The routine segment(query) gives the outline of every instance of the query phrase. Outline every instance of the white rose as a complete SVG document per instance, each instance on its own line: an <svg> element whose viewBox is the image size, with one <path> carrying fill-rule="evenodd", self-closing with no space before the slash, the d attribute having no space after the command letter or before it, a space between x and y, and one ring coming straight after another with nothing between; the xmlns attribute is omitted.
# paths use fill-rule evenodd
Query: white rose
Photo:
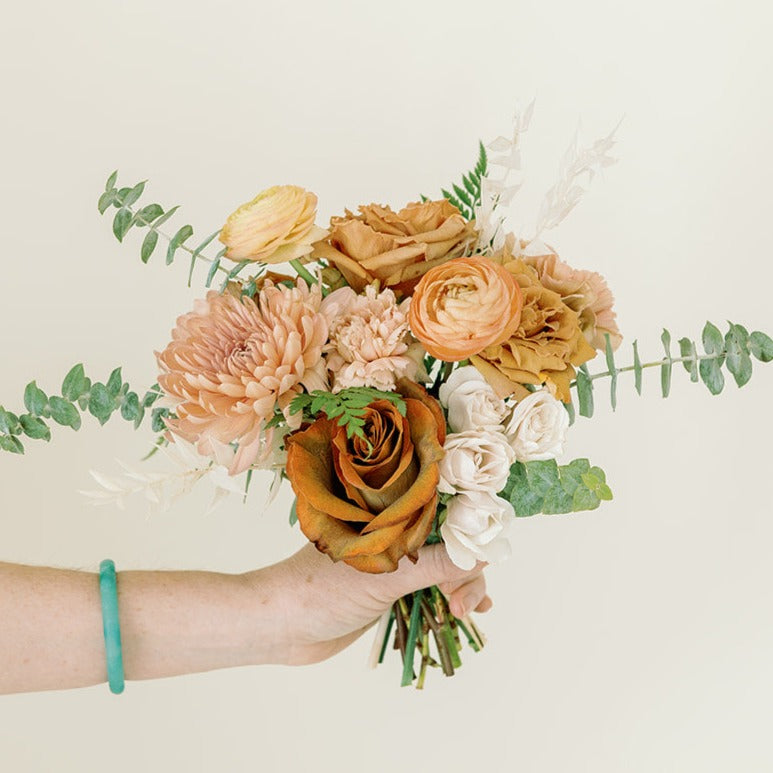
<svg viewBox="0 0 773 773"><path fill-rule="evenodd" d="M515 462L515 455L507 439L502 433L478 430L469 430L464 432L448 434L444 445L445 455L439 464L440 476L438 491L445 493L459 493L473 491L482 491L495 494L504 488L508 479L511 465Z"/></svg>
<svg viewBox="0 0 773 773"><path fill-rule="evenodd" d="M553 459L562 453L569 422L569 416L562 402L545 390L540 390L531 394L516 405L505 428L505 433L515 453L516 459L522 462Z"/></svg>
<svg viewBox="0 0 773 773"><path fill-rule="evenodd" d="M465 366L452 372L448 380L439 388L440 403L448 409L448 424L453 432L483 429L493 431L501 429L507 412L506 404L497 395L475 366Z"/></svg>
<svg viewBox="0 0 773 773"><path fill-rule="evenodd" d="M465 570L472 569L478 559L491 563L501 561L509 557L511 548L506 536L506 529L515 518L514 510L510 503L500 497L484 492L470 492L453 497L448 503L446 519L439 529L450 558L454 564Z"/></svg>

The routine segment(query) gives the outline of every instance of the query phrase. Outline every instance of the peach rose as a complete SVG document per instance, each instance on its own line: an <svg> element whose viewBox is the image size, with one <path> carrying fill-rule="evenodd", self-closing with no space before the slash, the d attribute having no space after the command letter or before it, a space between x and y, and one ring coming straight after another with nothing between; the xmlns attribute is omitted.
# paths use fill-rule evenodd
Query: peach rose
<svg viewBox="0 0 773 773"><path fill-rule="evenodd" d="M272 264L287 262L312 253L314 242L324 237L327 232L315 225L317 196L297 186L273 186L262 192L253 200L241 206L230 215L218 238L228 248L224 256L235 261L247 260Z"/></svg>
<svg viewBox="0 0 773 773"><path fill-rule="evenodd" d="M297 497L297 515L302 531L318 548L336 561L341 560L361 571L378 573L394 571L404 554L414 561L431 530L437 507L439 474L438 464L443 455L445 424L440 406L418 385L402 380L397 389L405 397L406 417L401 416L394 404L385 400L374 401L367 409L364 431L368 442L356 437L349 439L344 428L326 417L319 418L306 428L289 436L286 441L288 452L286 471Z"/></svg>
<svg viewBox="0 0 773 773"><path fill-rule="evenodd" d="M559 294L544 287L539 280L536 270L521 259L514 259L507 248L493 256L517 282L521 289L523 300L523 307L518 325L506 341L490 346L471 358L471 363L478 368L500 397L514 395L520 400L530 395L524 384L546 384L551 392L565 403L570 400L570 384L576 373L575 368L594 357L596 353L583 335L577 314L563 302Z"/></svg>
<svg viewBox="0 0 773 773"><path fill-rule="evenodd" d="M433 357L451 362L464 360L488 347L506 341L518 327L522 304L521 293L517 282L507 270L487 257L478 255L454 260L432 269L420 281L411 300L409 320L413 334Z"/></svg>
<svg viewBox="0 0 773 773"><path fill-rule="evenodd" d="M328 260L341 272L351 287L360 293L366 285L379 281L382 286L391 287L400 295L410 294L417 281L430 269L462 254L475 235L473 224L466 221L457 208L444 199L437 201L411 203L396 213L390 208L373 204L359 207L359 216L347 211L345 216L332 218L329 236L314 246L313 258Z"/></svg>

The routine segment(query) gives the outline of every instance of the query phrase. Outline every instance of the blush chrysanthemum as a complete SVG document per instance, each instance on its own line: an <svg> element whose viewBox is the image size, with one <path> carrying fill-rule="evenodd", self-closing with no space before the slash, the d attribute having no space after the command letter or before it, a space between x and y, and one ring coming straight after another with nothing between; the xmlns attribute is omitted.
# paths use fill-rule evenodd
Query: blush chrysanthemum
<svg viewBox="0 0 773 773"><path fill-rule="evenodd" d="M236 442L239 446L230 471L234 474L244 471L259 460L263 451L271 446L271 430L265 430L265 423L273 417L277 407L287 415L290 402L303 389L327 389L327 382L322 350L328 335L328 321L320 311L321 295L319 286L309 287L301 279L295 287L275 285L268 279L255 300L228 290L223 294L213 291L195 303L194 310L178 319L169 344L157 357L162 373L158 383L175 405L176 418L168 421L171 432L196 444L200 453L210 455L213 441L229 444Z"/></svg>

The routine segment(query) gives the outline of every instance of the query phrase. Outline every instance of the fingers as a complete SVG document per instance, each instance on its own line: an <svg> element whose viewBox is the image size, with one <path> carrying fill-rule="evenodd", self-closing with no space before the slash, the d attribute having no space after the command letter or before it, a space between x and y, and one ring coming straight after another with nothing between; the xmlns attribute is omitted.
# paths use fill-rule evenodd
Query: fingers
<svg viewBox="0 0 773 773"><path fill-rule="evenodd" d="M468 581L460 584L447 594L451 611L456 617L463 617L473 611L485 612L492 607L491 599L486 595L486 582L484 576L481 574Z"/></svg>
<svg viewBox="0 0 773 773"><path fill-rule="evenodd" d="M479 562L469 569L460 569L449 558L445 548L441 543L424 547L419 550L419 559L414 565L407 559L403 559L398 570L390 575L383 575L390 586L390 591L397 597L434 585L445 585L457 583L456 587L479 576L486 563Z"/></svg>

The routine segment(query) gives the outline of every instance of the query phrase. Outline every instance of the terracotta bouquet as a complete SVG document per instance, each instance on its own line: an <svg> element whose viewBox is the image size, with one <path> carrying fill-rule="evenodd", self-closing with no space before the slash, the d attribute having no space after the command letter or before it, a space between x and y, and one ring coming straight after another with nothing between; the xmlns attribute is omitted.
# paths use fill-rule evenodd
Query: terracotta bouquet
<svg viewBox="0 0 773 773"><path fill-rule="evenodd" d="M159 505L203 478L214 483L217 495L246 491L256 470L273 470L272 492L287 479L297 497L290 518L320 551L365 573L392 572L402 560L416 561L422 545L443 541L451 559L463 569L508 556L507 535L519 517L592 510L613 497L602 469L581 458L558 464L567 432L576 414L592 416L594 385L603 378L609 385L614 406L618 376L630 370L639 392L645 368L659 367L663 396L669 393L673 366L679 365L716 395L723 389L726 372L742 387L752 375L752 360L773 360L773 339L732 323L725 334L708 322L699 344L662 333L663 355L643 364L633 343L632 364L619 368L614 356L621 342L610 290L601 275L566 263L542 238L572 210L594 174L611 163L612 134L584 149L573 143L530 233L507 233L503 214L520 185L520 144L531 110L516 117L513 135L481 146L475 167L439 198L423 198L400 208L367 203L317 226L317 196L290 184L270 188L232 213L225 224L199 243L190 225L164 230L178 209L140 203L146 184L121 187L112 173L98 202L99 213L113 211L112 228L118 240L142 231L140 258L147 263L162 243L167 264L185 253L190 262L189 285L198 264L207 263L206 295L178 319L169 343L157 355L158 383L144 393L133 392L117 368L104 383L92 381L78 364L66 375L59 394L47 394L34 380L26 387L22 414L0 408L0 449L22 454L25 439L49 440L51 423L77 428L87 412L103 424L115 413L138 427L147 415L157 436L155 447L178 460L182 469L173 475L129 469L121 476L94 474L102 488L92 495L111 503L139 491ZM402 684L422 687L430 667L451 676L458 667L463 643L480 650L484 638L471 618L455 619L443 595L434 587L401 599L381 622L375 652L380 661L391 644L402 657ZM595 359L603 364L592 374L587 365Z"/></svg>

